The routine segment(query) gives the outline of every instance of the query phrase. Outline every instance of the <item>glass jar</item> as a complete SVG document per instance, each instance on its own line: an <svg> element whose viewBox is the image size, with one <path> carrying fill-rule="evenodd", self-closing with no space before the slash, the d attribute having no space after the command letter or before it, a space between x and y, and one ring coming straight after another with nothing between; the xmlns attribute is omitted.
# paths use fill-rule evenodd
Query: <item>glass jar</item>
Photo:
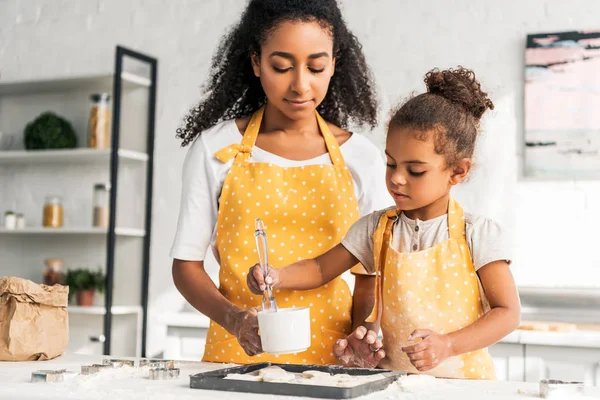
<svg viewBox="0 0 600 400"><path fill-rule="evenodd" d="M63 226L63 211L62 198L59 196L48 196L45 200L43 211L43 227L58 228Z"/></svg>
<svg viewBox="0 0 600 400"><path fill-rule="evenodd" d="M93 226L96 227L108 228L109 222L109 218L110 190L110 184L106 183L98 183L94 185L93 202Z"/></svg>
<svg viewBox="0 0 600 400"><path fill-rule="evenodd" d="M16 216L16 228L19 229L23 229L26 227L26 223L25 216L23 213L17 213Z"/></svg>
<svg viewBox="0 0 600 400"><path fill-rule="evenodd" d="M110 147L110 106L109 108L110 96L106 93L97 93L90 96L91 101L91 105L88 125L89 135L89 148L105 149Z"/></svg>
<svg viewBox="0 0 600 400"><path fill-rule="evenodd" d="M4 225L5 229L10 230L12 230L16 228L16 216L14 212L10 211L6 211L4 215Z"/></svg>
<svg viewBox="0 0 600 400"><path fill-rule="evenodd" d="M64 264L63 260L59 258L52 258L44 260L45 268L43 275L43 284L51 286L57 284L61 284L63 281L63 271L62 271Z"/></svg>

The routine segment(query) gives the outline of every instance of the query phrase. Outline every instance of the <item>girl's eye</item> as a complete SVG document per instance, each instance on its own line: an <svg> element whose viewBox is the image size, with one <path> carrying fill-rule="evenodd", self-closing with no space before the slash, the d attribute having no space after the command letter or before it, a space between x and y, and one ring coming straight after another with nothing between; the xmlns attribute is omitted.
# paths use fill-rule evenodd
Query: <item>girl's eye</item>
<svg viewBox="0 0 600 400"><path fill-rule="evenodd" d="M326 69L324 68L318 69L310 68L309 69L311 72L316 74L321 73Z"/></svg>
<svg viewBox="0 0 600 400"><path fill-rule="evenodd" d="M284 69L273 66L273 70L278 73L284 73L290 70L291 70L291 66L290 68L286 68Z"/></svg>
<svg viewBox="0 0 600 400"><path fill-rule="evenodd" d="M387 168L394 168L397 166L394 164L386 163Z"/></svg>
<svg viewBox="0 0 600 400"><path fill-rule="evenodd" d="M426 171L418 172L413 171L409 169L409 171L408 171L410 175L415 177L419 177L425 174Z"/></svg>

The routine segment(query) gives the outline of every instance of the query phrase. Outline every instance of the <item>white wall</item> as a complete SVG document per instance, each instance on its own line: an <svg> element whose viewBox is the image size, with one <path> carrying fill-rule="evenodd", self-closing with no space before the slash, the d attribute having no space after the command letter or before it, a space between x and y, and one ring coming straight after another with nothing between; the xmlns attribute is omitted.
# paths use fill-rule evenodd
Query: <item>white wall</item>
<svg viewBox="0 0 600 400"><path fill-rule="evenodd" d="M456 191L459 199L474 211L487 214L505 224L513 236L515 245L515 275L521 285L573 285L600 286L596 271L600 257L594 250L593 225L600 215L600 184L596 182L526 182L518 178L522 154L523 43L527 33L600 28L600 2L592 0L544 0L484 2L461 0L448 1L344 0L342 4L347 21L361 41L380 88L383 109L387 109L411 91L423 89L422 76L432 67L448 67L460 64L475 70L497 107L486 119L478 156L479 165L470 182ZM159 78L150 300L154 319L160 312L178 309L183 303L172 283L168 253L175 230L179 202L181 162L185 153L173 135L185 111L199 98L199 88L207 72L212 53L224 29L235 21L245 2L241 0L190 0L184 1L148 0L0 0L0 80L10 80L105 73L112 69L114 46L119 44L154 55L159 59ZM151 325L150 353L160 348L160 326ZM384 143L382 128L369 136L378 146ZM11 206L0 203L0 210Z"/></svg>

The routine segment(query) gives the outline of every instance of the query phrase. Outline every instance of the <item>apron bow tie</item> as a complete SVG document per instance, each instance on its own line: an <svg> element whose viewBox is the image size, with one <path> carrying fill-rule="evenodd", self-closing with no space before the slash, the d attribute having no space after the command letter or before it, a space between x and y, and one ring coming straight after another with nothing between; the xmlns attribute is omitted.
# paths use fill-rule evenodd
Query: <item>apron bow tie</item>
<svg viewBox="0 0 600 400"><path fill-rule="evenodd" d="M250 146L243 144L235 143L237 144L232 144L222 149L215 153L215 157L223 163L227 163L241 153L251 154L252 150Z"/></svg>

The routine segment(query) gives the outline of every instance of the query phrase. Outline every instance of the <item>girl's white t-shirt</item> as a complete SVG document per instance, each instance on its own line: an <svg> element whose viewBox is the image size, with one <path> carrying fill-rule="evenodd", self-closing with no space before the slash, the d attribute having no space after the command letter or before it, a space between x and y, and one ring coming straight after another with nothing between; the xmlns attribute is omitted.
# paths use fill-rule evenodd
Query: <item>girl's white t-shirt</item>
<svg viewBox="0 0 600 400"><path fill-rule="evenodd" d="M242 136L234 120L228 120L220 123L203 132L192 144L187 153L183 166L182 193L177 230L170 254L172 258L191 261L203 261L210 246L218 260L215 244L216 229L219 201L224 180L233 162L223 163L213 156L216 152L232 144L241 143ZM393 200L387 191L385 183L385 161L380 150L365 137L358 134L353 134L340 148L346 164L351 173L361 216L368 215L374 211L386 208L394 204ZM328 153L308 160L296 161L283 158L254 146L250 162L269 163L284 167L297 167L319 164L332 164Z"/></svg>

